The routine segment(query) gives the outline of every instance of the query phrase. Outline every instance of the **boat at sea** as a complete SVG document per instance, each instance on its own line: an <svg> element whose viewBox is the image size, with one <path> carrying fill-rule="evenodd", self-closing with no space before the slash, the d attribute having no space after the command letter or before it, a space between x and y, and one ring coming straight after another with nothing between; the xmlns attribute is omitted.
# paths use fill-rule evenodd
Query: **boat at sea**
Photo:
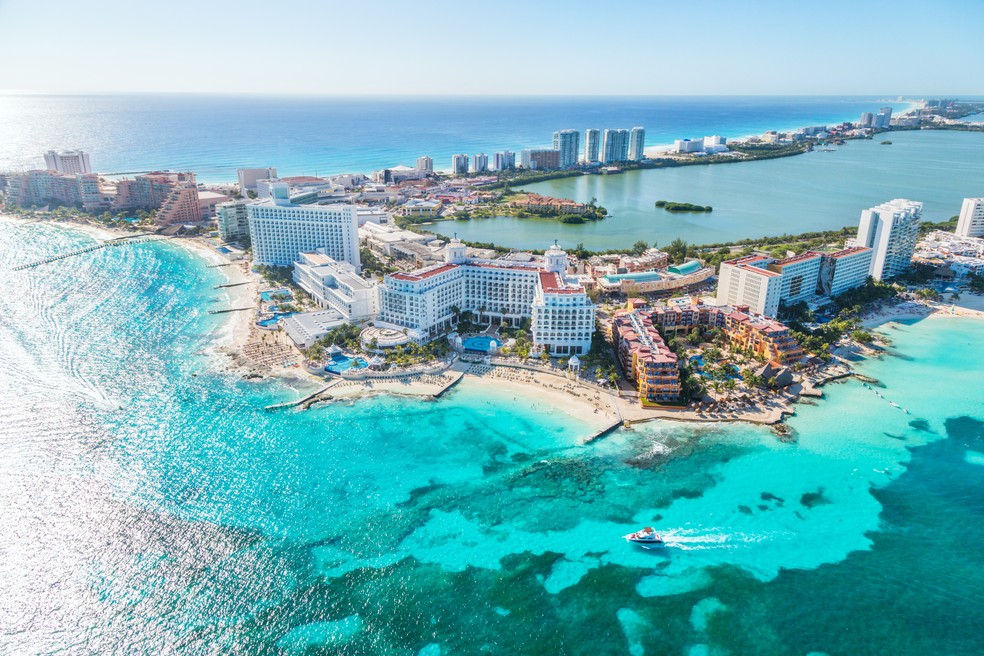
<svg viewBox="0 0 984 656"><path fill-rule="evenodd" d="M645 545L663 545L664 542L660 535L651 527L645 527L641 530L624 536L627 541Z"/></svg>

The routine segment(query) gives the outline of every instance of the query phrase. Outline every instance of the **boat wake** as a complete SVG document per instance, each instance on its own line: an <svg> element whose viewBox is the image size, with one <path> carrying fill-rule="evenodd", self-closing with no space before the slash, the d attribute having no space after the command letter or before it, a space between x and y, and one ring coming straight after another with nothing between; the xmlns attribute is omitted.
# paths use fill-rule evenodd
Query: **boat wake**
<svg viewBox="0 0 984 656"><path fill-rule="evenodd" d="M764 542L768 536L758 534L736 533L728 533L724 532L718 533L699 533L695 531L675 531L671 529L660 532L664 541L665 547L688 551L715 549L737 549L749 544Z"/></svg>

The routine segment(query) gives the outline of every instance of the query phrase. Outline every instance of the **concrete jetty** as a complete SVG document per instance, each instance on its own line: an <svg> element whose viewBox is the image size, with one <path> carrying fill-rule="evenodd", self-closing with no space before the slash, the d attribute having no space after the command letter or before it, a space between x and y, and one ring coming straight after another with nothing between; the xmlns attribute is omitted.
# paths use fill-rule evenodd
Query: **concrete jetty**
<svg viewBox="0 0 984 656"><path fill-rule="evenodd" d="M136 243L142 243L165 240L169 237L157 236L148 236L141 235L137 236L125 237L118 238L65 253L48 257L37 261L13 267L12 271L18 271L32 268L57 261L81 255L105 248L119 246Z"/></svg>

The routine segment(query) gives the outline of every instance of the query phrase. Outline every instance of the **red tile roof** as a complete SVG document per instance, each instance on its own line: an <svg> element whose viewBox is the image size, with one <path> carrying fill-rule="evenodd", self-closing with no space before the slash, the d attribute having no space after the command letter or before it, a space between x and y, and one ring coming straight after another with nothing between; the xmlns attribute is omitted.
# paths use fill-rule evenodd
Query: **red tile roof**
<svg viewBox="0 0 984 656"><path fill-rule="evenodd" d="M398 280L409 281L420 281L451 270L458 266L454 264L445 264L434 268L421 270L411 273L403 273L403 272L391 274L391 278Z"/></svg>

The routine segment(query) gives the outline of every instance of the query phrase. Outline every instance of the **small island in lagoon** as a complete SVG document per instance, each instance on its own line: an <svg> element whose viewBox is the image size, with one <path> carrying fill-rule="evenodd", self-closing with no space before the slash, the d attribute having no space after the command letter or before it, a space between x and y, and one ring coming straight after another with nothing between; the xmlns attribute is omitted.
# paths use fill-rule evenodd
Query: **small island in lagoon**
<svg viewBox="0 0 984 656"><path fill-rule="evenodd" d="M688 203L677 202L662 200L658 200L655 204L655 208L661 208L670 212L712 212L713 208L710 206L705 206Z"/></svg>

